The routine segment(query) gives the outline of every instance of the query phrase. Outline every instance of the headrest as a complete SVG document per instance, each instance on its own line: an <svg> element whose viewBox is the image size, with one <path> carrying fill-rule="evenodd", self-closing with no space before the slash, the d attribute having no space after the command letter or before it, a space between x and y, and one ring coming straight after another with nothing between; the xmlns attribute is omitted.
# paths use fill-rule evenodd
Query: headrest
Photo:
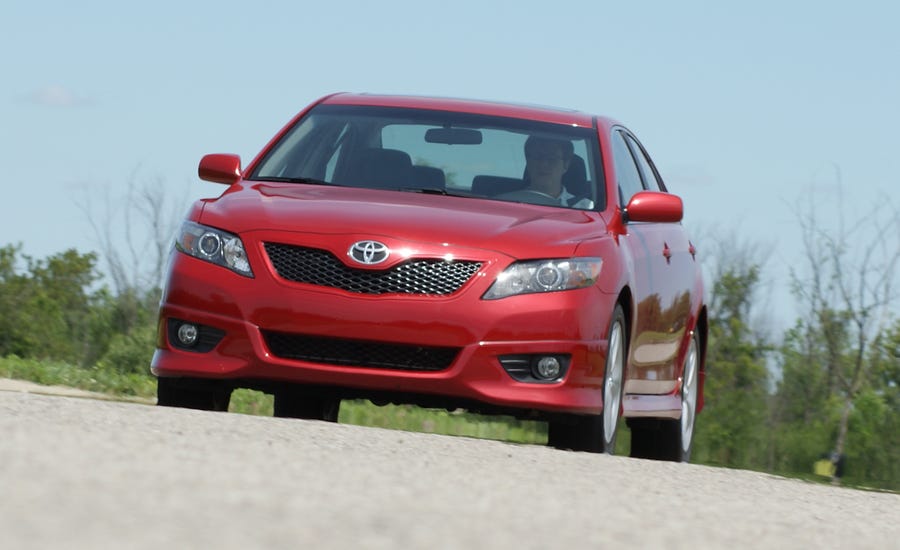
<svg viewBox="0 0 900 550"><path fill-rule="evenodd" d="M434 167L414 165L412 169L413 186L417 188L444 190L446 186L446 179L443 170Z"/></svg>
<svg viewBox="0 0 900 550"><path fill-rule="evenodd" d="M562 179L563 186L574 196L587 197L591 196L590 188L587 176L585 162L580 156L574 155L571 160L568 170L563 174Z"/></svg>
<svg viewBox="0 0 900 550"><path fill-rule="evenodd" d="M403 151L388 149L371 148L360 151L351 171L350 185L389 189L396 189L410 186L412 177L412 164L410 156Z"/></svg>

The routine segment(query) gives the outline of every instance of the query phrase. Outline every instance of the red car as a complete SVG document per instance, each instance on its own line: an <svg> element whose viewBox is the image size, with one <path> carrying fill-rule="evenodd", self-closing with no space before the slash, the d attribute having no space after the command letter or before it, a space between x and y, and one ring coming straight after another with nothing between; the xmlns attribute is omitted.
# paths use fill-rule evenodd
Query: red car
<svg viewBox="0 0 900 550"><path fill-rule="evenodd" d="M632 456L684 461L690 457L695 416L701 410L707 323L701 275L695 249L682 225L683 201L668 193L651 159L632 133L614 120L569 110L444 98L338 94L318 100L292 120L245 169L236 155L214 154L201 159L199 177L229 186L220 197L196 202L177 236L160 310L158 347L152 361L160 405L226 411L233 388L251 388L274 394L275 415L335 421L342 398L507 414L547 421L550 446L611 454L622 415L631 430Z"/></svg>

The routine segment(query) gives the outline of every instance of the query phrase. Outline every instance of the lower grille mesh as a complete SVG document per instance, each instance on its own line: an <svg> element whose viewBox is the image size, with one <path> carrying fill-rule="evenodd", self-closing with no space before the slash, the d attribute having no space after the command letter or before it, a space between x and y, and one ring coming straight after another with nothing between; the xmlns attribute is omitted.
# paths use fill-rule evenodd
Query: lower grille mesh
<svg viewBox="0 0 900 550"><path fill-rule="evenodd" d="M262 331L267 345L274 355L280 358L299 360L323 364L417 371L440 371L449 367L459 352L459 348L437 347L387 343L276 332L272 331Z"/></svg>

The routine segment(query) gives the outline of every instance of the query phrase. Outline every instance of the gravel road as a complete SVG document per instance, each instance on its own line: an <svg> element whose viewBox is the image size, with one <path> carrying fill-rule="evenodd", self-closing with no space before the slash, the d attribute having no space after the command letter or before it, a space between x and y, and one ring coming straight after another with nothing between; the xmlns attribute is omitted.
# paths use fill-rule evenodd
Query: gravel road
<svg viewBox="0 0 900 550"><path fill-rule="evenodd" d="M565 548L900 548L900 495L860 491L785 479L758 473L559 451L541 447L305 421L163 408L134 404L0 390L0 549L56 548L372 548L396 549Z"/></svg>

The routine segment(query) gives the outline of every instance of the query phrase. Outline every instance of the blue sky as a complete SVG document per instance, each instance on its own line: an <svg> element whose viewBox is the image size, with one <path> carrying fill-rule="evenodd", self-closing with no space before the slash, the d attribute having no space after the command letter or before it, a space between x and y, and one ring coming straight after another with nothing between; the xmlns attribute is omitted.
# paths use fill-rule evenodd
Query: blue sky
<svg viewBox="0 0 900 550"><path fill-rule="evenodd" d="M122 190L131 178L140 183L156 181L178 199L179 216L194 198L218 195L224 188L195 178L198 159L207 152L238 152L247 163L279 128L308 102L337 90L446 95L556 105L612 116L631 128L649 150L671 191L685 198L687 226L697 235L736 234L741 240L762 243L776 322L789 323L787 268L801 251L794 207L811 196L825 217L844 208L859 216L875 202L900 201L900 43L898 3L887 1L759 1L737 5L721 2L475 1L291 2L167 1L144 2L7 0L0 8L0 156L4 170L0 216L0 244L22 243L26 253L39 258L72 247L85 251L98 249L89 224L75 204L87 195Z"/></svg>

